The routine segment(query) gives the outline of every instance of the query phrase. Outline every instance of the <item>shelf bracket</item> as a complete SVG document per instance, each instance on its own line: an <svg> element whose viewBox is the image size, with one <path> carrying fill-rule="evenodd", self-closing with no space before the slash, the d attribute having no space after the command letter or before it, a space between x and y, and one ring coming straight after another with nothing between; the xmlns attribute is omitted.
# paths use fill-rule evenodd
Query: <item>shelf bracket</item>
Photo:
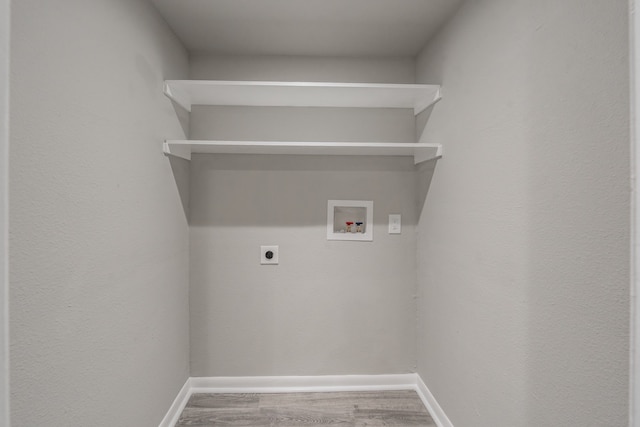
<svg viewBox="0 0 640 427"><path fill-rule="evenodd" d="M175 87L170 86L166 81L164 84L164 94L183 108L190 113L192 104L189 94Z"/></svg>
<svg viewBox="0 0 640 427"><path fill-rule="evenodd" d="M435 104L442 99L442 92L441 94L442 89L438 88L434 95L433 99L420 102L417 103L414 108L414 115L416 116L426 109L430 107Z"/></svg>
<svg viewBox="0 0 640 427"><path fill-rule="evenodd" d="M187 160L191 160L191 146L183 146L171 144L166 141L163 144L163 151L165 155L169 155L181 158Z"/></svg>
<svg viewBox="0 0 640 427"><path fill-rule="evenodd" d="M436 160L442 158L443 153L443 149L441 144L423 144L426 146L420 147L415 149L414 154L414 164L418 164L427 161L432 160Z"/></svg>

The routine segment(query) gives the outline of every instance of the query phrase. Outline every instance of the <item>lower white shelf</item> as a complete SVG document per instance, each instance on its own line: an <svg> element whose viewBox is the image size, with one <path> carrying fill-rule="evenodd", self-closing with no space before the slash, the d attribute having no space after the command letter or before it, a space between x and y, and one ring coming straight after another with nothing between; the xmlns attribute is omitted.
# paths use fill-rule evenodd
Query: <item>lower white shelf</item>
<svg viewBox="0 0 640 427"><path fill-rule="evenodd" d="M192 153L221 154L266 154L293 155L322 155L399 156L412 156L415 164L434 159L442 158L442 144L418 143L356 142L291 142L269 141L222 141L200 140L166 140L163 146L164 153L190 160Z"/></svg>

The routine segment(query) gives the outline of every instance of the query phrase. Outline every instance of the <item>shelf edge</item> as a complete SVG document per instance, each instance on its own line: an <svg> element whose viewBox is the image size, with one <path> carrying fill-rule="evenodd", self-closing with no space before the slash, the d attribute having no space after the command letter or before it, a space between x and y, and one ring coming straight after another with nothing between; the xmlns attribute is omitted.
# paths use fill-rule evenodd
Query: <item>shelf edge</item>
<svg viewBox="0 0 640 427"><path fill-rule="evenodd" d="M192 152L199 152L196 147L219 147L223 148L238 147L237 151L232 150L219 152L225 154L266 154L327 155L355 155L352 150L361 148L363 156L371 155L392 156L413 156L416 164L442 157L442 145L427 143L374 143L352 142L294 142L272 141L223 141L201 140L166 140L163 144L163 152L167 155L173 155L190 161ZM307 153L297 151L293 153L284 153L276 151L289 148L294 149L337 149L337 152ZM367 151L367 149L386 149L397 148L401 150L411 149L410 153L403 152L383 154ZM267 150L267 152L254 153L243 151L242 147L254 147ZM274 148L274 153L268 153L269 147ZM344 153L339 152L341 148L345 148ZM207 152L211 154L216 154L216 152Z"/></svg>
<svg viewBox="0 0 640 427"><path fill-rule="evenodd" d="M355 108L413 108L415 116L441 99L441 86L425 84L394 84L372 83L341 83L319 82L285 82L251 81L228 81L206 80L164 80L164 94L190 112L194 99L190 92L193 88L202 87L211 87L266 88L303 88L360 89L364 90L369 89L373 90L384 89L416 91L413 93L418 95L414 99L413 105L397 106L388 106L378 105L370 107L366 105L355 105L350 107ZM256 104L256 106L285 106L285 104L275 103L273 104ZM244 105L251 106L255 104L250 103L232 103L228 105ZM227 105L222 103L208 102L201 105ZM311 100L308 105L291 105L294 106L316 106ZM330 105L317 104L321 107L329 107ZM334 107L343 107L341 104Z"/></svg>

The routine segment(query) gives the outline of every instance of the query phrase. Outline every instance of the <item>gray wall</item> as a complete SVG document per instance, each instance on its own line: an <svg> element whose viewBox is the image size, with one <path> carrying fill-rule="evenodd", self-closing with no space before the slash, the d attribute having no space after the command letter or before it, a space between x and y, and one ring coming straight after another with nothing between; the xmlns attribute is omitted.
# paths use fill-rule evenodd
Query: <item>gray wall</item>
<svg viewBox="0 0 640 427"><path fill-rule="evenodd" d="M169 160L162 155L161 144L165 137L185 137L169 100L162 95L162 79L187 77L187 54L154 9L146 1L111 0L48 2L25 0L12 4L12 72L10 197L11 338L12 420L15 426L157 426L188 376L188 225ZM180 177L187 178L186 164L174 163Z"/></svg>
<svg viewBox="0 0 640 427"><path fill-rule="evenodd" d="M318 57L290 56L216 56L194 53L190 54L190 79L199 79L277 81L353 82L388 83L415 83L415 59L407 57L386 58Z"/></svg>
<svg viewBox="0 0 640 427"><path fill-rule="evenodd" d="M416 183L411 158L352 158L273 156L223 156L195 155L192 161L191 188L191 357L193 376L362 374L403 373L415 370L415 226L417 217L415 197ZM228 138L270 140L376 140L411 141L415 138L413 113L408 110L249 108L200 107L193 110L191 121L191 138ZM193 57L191 76L211 79L361 81L412 81L414 65L411 59L373 60L290 58L218 58ZM374 242L326 241L326 212L328 199L374 200ZM279 244L280 264L276 267L259 265L259 246ZM389 213L403 214L403 235L387 235L387 221Z"/></svg>
<svg viewBox="0 0 640 427"><path fill-rule="evenodd" d="M418 334L418 371L455 426L627 426L629 314L629 263L628 2L624 0L517 1L503 0L467 1L448 25L418 58L418 81L443 84L444 99L434 109L424 138L445 143L445 157L437 166L419 223L418 259L419 311Z"/></svg>

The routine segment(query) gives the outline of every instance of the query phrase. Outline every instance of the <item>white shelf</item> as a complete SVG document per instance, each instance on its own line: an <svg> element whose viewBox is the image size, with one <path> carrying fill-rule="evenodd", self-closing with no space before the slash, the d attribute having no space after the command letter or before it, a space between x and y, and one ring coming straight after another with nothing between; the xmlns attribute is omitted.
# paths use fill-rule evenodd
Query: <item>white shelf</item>
<svg viewBox="0 0 640 427"><path fill-rule="evenodd" d="M189 80L167 80L164 85L165 94L188 111L195 105L246 106L378 108L412 108L416 115L441 99L440 85L404 84L335 83L298 82L224 81ZM166 140L163 149L166 154L190 159L192 153L227 154L336 155L413 156L415 164L442 157L442 147L438 144L416 143L396 143L380 142L374 143L352 142L306 142Z"/></svg>
<svg viewBox="0 0 640 427"><path fill-rule="evenodd" d="M166 95L190 112L192 105L259 106L310 107L347 107L378 108L413 108L415 116L441 98L439 85L407 84L332 83L300 82L221 81L190 80L166 80L164 86L164 91Z"/></svg>
<svg viewBox="0 0 640 427"><path fill-rule="evenodd" d="M192 153L223 154L268 154L291 155L343 155L402 156L413 156L415 164L434 159L442 157L442 148L441 144L415 143L385 143L381 142L375 143L349 142L291 142L269 141L219 141L197 140L166 140L163 147L164 153L190 160Z"/></svg>

